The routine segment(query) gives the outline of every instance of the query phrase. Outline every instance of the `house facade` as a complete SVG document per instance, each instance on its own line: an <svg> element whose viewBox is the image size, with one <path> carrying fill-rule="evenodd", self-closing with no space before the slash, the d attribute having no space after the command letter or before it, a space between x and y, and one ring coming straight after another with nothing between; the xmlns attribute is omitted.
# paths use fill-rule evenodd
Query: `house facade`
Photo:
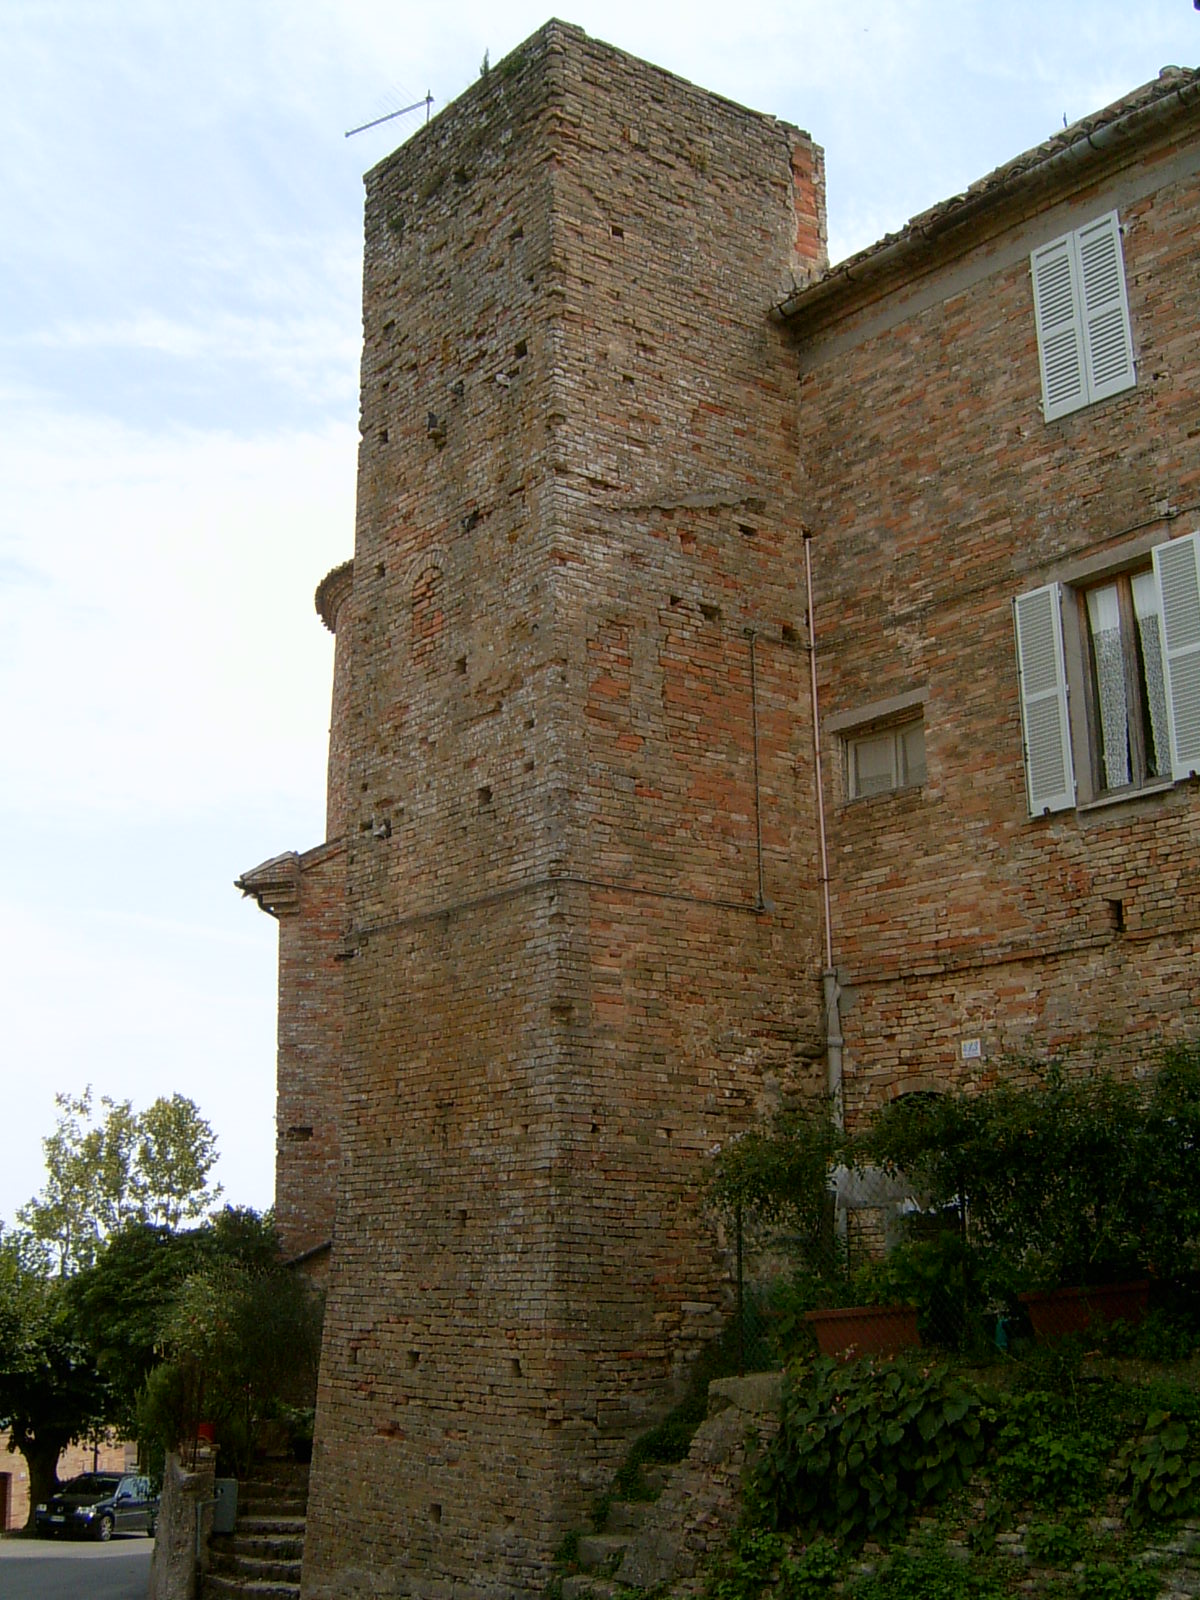
<svg viewBox="0 0 1200 1600"><path fill-rule="evenodd" d="M1200 450L1195 323L1200 303L1200 81L1173 71L831 271L825 257L823 155L804 132L722 100L553 22L367 176L360 474L354 560L323 583L317 605L337 639L327 841L245 873L240 886L280 919L278 1215L291 1254L328 1276L328 1305L303 1585L305 1597L540 1593L554 1547L604 1487L630 1441L680 1394L696 1352L722 1323L729 1268L701 1198L707 1154L791 1096L833 1092L852 1121L894 1094L979 1081L1049 1053L1121 1045L1123 1063L1195 1030L1200 738Z"/></svg>
<svg viewBox="0 0 1200 1600"><path fill-rule="evenodd" d="M1172 71L999 171L782 304L797 344L803 458L808 468L834 952L839 978L850 1115L900 1092L987 1080L1021 1061L1063 1052L1127 1067L1165 1041L1194 1034L1198 1000L1200 687L1197 531L1200 526L1196 319L1200 304L1195 74Z"/></svg>

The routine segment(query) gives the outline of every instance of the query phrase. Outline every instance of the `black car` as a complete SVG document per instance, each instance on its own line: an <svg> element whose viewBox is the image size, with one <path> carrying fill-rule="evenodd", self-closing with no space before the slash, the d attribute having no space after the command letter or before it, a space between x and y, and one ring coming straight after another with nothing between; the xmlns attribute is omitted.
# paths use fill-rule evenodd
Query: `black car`
<svg viewBox="0 0 1200 1600"><path fill-rule="evenodd" d="M158 1497L152 1494L150 1480L144 1476L102 1472L83 1473L61 1485L49 1502L35 1506L35 1524L38 1535L77 1534L107 1542L115 1533L144 1532L153 1537L158 1510Z"/></svg>

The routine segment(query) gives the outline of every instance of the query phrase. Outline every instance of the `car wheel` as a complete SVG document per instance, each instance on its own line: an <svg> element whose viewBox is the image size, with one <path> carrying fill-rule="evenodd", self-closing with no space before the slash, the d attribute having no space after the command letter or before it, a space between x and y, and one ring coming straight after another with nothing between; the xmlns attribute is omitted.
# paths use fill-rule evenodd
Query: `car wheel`
<svg viewBox="0 0 1200 1600"><path fill-rule="evenodd" d="M111 1514L106 1513L100 1519L96 1531L96 1538L101 1542L107 1542L111 1540L114 1529L114 1520Z"/></svg>

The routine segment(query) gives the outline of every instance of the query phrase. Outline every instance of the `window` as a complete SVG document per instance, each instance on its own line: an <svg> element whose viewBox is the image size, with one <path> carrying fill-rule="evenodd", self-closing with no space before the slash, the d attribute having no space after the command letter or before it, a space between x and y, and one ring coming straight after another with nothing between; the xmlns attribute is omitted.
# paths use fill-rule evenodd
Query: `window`
<svg viewBox="0 0 1200 1600"><path fill-rule="evenodd" d="M1153 570L1147 568L1077 592L1081 610L1081 634L1088 641L1086 689L1094 787L1101 792L1141 786L1170 774L1170 763L1159 593Z"/></svg>
<svg viewBox="0 0 1200 1600"><path fill-rule="evenodd" d="M910 720L897 726L859 734L846 739L847 776L847 792L851 800L922 784L926 776L923 722Z"/></svg>
<svg viewBox="0 0 1200 1600"><path fill-rule="evenodd" d="M1148 564L1131 563L1063 585L1052 583L1019 597L1014 606L1029 809L1035 815L1105 798L1119 798L1200 772L1200 533L1153 547Z"/></svg>
<svg viewBox="0 0 1200 1600"><path fill-rule="evenodd" d="M1119 218L1114 211L1033 251L1031 265L1044 416L1048 422L1136 384L1136 376L1125 284Z"/></svg>

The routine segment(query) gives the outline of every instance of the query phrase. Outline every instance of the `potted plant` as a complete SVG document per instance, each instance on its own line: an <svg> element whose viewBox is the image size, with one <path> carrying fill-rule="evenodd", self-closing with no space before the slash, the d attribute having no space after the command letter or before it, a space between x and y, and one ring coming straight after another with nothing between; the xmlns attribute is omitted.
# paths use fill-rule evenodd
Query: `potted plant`
<svg viewBox="0 0 1200 1600"><path fill-rule="evenodd" d="M1174 1262L1200 1231L1200 1201L1196 1193L1200 1144L1200 1072L1195 1052L1176 1052L1147 1080L1067 1071L1060 1063L972 1094L910 1097L886 1107L864 1141L874 1159L903 1170L938 1204L960 1208L964 1242L975 1259L976 1296L995 1304L1021 1302L1042 1337L1107 1319L1139 1320L1146 1308L1150 1271L1157 1262Z"/></svg>
<svg viewBox="0 0 1200 1600"><path fill-rule="evenodd" d="M892 1355L921 1344L917 1305L907 1297L890 1270L887 1258L877 1263L869 1263L839 1282L826 1280L822 1304L805 1313L805 1320L812 1328L821 1355L843 1356Z"/></svg>
<svg viewBox="0 0 1200 1600"><path fill-rule="evenodd" d="M789 1320L809 1325L823 1353L890 1353L920 1343L914 1305L896 1302L892 1284L878 1262L868 1261L852 1273L846 1239L834 1225L834 1173L848 1171L853 1149L825 1102L784 1109L767 1129L752 1129L723 1147L715 1157L709 1183L709 1198L733 1225L738 1269L739 1328L743 1322L743 1246L748 1233L760 1239L765 1231L791 1268L786 1297Z"/></svg>

